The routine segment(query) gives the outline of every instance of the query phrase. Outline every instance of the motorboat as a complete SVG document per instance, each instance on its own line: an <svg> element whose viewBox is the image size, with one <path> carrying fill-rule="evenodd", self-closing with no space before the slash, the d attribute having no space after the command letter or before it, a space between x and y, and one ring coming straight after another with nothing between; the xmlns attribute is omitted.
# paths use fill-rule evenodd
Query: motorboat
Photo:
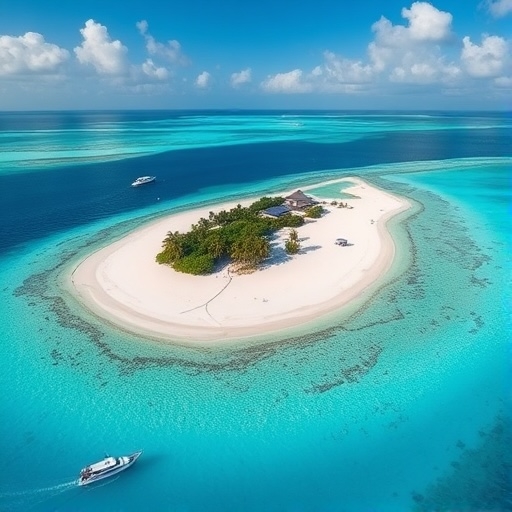
<svg viewBox="0 0 512 512"><path fill-rule="evenodd" d="M135 187L153 182L155 181L156 177L154 176L141 176L143 177L138 177L132 184L133 187Z"/></svg>
<svg viewBox="0 0 512 512"><path fill-rule="evenodd" d="M102 460L87 466L81 470L78 482L78 486L83 486L112 476L129 468L139 458L143 451L139 451L130 455L117 457L107 456Z"/></svg>

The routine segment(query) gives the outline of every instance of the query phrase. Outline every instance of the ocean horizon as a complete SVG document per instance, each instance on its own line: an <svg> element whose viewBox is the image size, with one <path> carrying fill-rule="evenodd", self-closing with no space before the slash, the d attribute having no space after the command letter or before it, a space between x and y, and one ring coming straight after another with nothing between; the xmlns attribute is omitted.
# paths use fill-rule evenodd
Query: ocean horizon
<svg viewBox="0 0 512 512"><path fill-rule="evenodd" d="M0 511L156 510L217 511L500 511L512 510L510 377L511 289L512 120L507 112L373 111L199 111L128 111L0 112L0 196L3 212L0 234L1 317L4 347L0 375L2 418L0 436L5 459L0 472ZM291 337L277 334L252 342L248 340L215 346L157 342L119 329L92 315L70 295L65 283L71 268L91 253L152 220L182 210L319 183L354 175L411 200L415 212L391 227L398 248L394 265L380 286L347 314L329 314ZM108 454L123 455L141 449L145 452L129 471L86 488L75 485L80 469ZM137 176L157 175L156 183L135 189L129 185Z"/></svg>

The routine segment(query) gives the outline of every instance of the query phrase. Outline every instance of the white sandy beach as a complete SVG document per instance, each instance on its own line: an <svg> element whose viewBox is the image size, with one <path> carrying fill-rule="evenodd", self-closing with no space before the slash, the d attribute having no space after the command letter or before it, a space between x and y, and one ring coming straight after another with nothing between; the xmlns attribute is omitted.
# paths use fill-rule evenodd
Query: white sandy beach
<svg viewBox="0 0 512 512"><path fill-rule="evenodd" d="M237 275L229 272L227 268L208 276L195 276L179 273L167 266L156 264L155 258L168 231L185 232L202 217L208 217L208 212L234 207L236 202L194 210L169 216L140 229L88 257L72 272L73 289L84 304L96 314L125 329L163 339L195 341L219 341L258 335L306 323L347 304L380 278L391 266L395 252L394 243L386 228L386 221L411 206L407 200L376 188L357 178L350 178L351 186L344 190L358 198L342 200L354 208L338 208L329 204L324 205L327 212L321 219L308 221L298 229L301 246L300 254L289 256L284 252L284 241L288 234L286 228L272 244L272 255L262 268L251 274ZM333 242L340 237L347 239L350 245L342 248Z"/></svg>

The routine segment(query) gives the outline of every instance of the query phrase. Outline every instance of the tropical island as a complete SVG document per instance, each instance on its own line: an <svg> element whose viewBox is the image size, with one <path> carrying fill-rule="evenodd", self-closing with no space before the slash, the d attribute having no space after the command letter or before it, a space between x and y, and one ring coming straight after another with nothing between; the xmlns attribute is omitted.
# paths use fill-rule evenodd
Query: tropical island
<svg viewBox="0 0 512 512"><path fill-rule="evenodd" d="M232 202L175 213L152 222L90 255L73 269L70 278L70 290L91 312L122 329L160 340L192 343L221 342L291 330L301 332L307 323L312 330L317 320L325 321L331 312L339 322L341 309L348 304L363 304L383 279L394 260L396 247L388 227L388 220L411 207L406 199L380 189L358 178L350 177L302 188L303 192L286 191L275 196ZM331 186L340 185L350 198L340 204L336 197L315 197L315 187ZM308 221L304 211L314 206L312 213L318 218ZM295 251L286 245L295 240ZM237 272L239 268L251 270Z"/></svg>
<svg viewBox="0 0 512 512"><path fill-rule="evenodd" d="M271 255L270 237L283 228L291 228L285 247L287 254L295 254L301 249L296 229L304 224L306 218L319 218L323 212L323 207L299 190L285 199L281 196L269 197L265 196L245 207L240 204L233 208L216 212L210 211L208 219L201 217L187 233L169 232L163 243L163 248L156 256L157 263L170 265L177 271L197 275L211 274L223 262L230 262L237 271L242 272L254 270L259 264ZM296 206L299 196L303 204Z"/></svg>

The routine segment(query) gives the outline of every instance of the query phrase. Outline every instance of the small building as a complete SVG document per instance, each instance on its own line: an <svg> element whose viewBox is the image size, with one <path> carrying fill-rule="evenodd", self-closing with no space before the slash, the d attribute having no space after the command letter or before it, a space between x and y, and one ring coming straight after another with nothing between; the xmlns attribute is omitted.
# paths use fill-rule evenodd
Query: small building
<svg viewBox="0 0 512 512"><path fill-rule="evenodd" d="M276 206L270 207L262 211L262 215L270 217L277 218L290 212L291 211L290 207L289 207L285 205L278 205L280 206Z"/></svg>
<svg viewBox="0 0 512 512"><path fill-rule="evenodd" d="M294 209L302 209L317 204L317 201L303 193L300 189L285 198L285 204Z"/></svg>

